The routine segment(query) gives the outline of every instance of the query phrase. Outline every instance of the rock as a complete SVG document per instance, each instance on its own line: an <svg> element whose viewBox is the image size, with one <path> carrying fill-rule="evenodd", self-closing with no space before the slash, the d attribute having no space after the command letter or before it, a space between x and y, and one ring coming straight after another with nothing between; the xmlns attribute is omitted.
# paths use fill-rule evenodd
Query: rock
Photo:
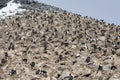
<svg viewBox="0 0 120 80"><path fill-rule="evenodd" d="M0 0L0 9L6 6L7 6L7 2L9 2L9 0Z"/></svg>
<svg viewBox="0 0 120 80"><path fill-rule="evenodd" d="M105 41L106 37L105 39L105 36L102 36L98 38L102 41Z"/></svg>
<svg viewBox="0 0 120 80"><path fill-rule="evenodd" d="M108 80L120 80L120 76L116 75L114 75Z"/></svg>

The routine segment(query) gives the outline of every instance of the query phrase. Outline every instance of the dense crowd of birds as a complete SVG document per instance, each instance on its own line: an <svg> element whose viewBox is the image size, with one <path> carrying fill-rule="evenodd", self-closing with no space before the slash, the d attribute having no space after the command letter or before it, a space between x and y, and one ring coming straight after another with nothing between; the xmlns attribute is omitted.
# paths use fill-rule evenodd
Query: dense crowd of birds
<svg viewBox="0 0 120 80"><path fill-rule="evenodd" d="M64 11L46 10L31 10L25 12L24 11L22 15L17 15L3 19L0 20L0 61L1 59L0 66L0 79L9 80L19 80L17 79L24 80L110 80L108 79L113 80L113 78L117 78L120 79L120 68L119 70L120 64L120 26L115 25L113 24L109 24L103 21L104 20L99 20L93 19L89 17L83 17L80 15Z"/></svg>

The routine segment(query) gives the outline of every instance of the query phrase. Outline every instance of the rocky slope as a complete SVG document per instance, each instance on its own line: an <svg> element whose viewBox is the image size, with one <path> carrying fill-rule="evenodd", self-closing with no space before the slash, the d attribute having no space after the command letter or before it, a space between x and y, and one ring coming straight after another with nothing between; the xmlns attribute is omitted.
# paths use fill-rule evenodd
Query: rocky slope
<svg viewBox="0 0 120 80"><path fill-rule="evenodd" d="M7 6L7 2L9 2L9 0L0 0L0 9L6 6Z"/></svg>
<svg viewBox="0 0 120 80"><path fill-rule="evenodd" d="M21 8L29 10L40 10L38 11L47 10L53 10L62 12L66 10L63 10L59 8L49 5L42 3L36 2L38 1L30 0L14 0L14 2L18 3L16 2L21 3L22 7Z"/></svg>
<svg viewBox="0 0 120 80"><path fill-rule="evenodd" d="M108 24L101 20L101 21L87 17L83 17L79 15L67 12L63 10L61 11L53 9L44 9L34 9L32 6L32 9L30 8L25 11L20 15L18 14L0 20L0 80L119 80L120 78L120 43L120 26L117 26L113 24ZM34 3L30 3L32 4L36 3L35 1ZM27 6L31 6L29 5L24 5ZM36 4L40 4L42 3L38 3ZM24 9L26 8L22 6ZM46 6L41 6L44 7Z"/></svg>

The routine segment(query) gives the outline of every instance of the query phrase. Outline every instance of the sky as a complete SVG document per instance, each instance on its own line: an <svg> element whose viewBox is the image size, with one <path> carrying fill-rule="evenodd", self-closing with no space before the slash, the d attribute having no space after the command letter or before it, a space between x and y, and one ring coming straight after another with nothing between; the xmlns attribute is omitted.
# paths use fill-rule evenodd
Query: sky
<svg viewBox="0 0 120 80"><path fill-rule="evenodd" d="M120 0L37 0L40 2L48 4L61 8L70 12L76 13L81 15L84 16L89 16L93 18L100 19L101 19L107 22L108 23L115 23L116 25L120 25Z"/></svg>

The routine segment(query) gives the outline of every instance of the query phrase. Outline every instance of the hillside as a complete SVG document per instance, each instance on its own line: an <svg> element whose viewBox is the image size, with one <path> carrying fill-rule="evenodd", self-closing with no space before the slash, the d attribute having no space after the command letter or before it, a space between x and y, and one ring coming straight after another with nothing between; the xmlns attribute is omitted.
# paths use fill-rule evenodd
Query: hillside
<svg viewBox="0 0 120 80"><path fill-rule="evenodd" d="M35 3L36 4L41 4L43 3L38 3L36 2L28 4L22 4L25 2L21 2L23 8L27 10L23 12L24 13L14 15L0 20L0 80L119 80L120 78L120 68L119 70L120 64L120 27L113 24L108 24L102 20L101 21L99 20L93 19L89 17L83 17L80 15L71 13L60 9L61 10L56 10L57 8L48 6L50 7L47 10L48 5L44 6L45 4L40 7L35 8L35 6L31 8L30 4L31 5ZM24 6L29 6L28 8ZM21 1L23 0L18 0Z"/></svg>

